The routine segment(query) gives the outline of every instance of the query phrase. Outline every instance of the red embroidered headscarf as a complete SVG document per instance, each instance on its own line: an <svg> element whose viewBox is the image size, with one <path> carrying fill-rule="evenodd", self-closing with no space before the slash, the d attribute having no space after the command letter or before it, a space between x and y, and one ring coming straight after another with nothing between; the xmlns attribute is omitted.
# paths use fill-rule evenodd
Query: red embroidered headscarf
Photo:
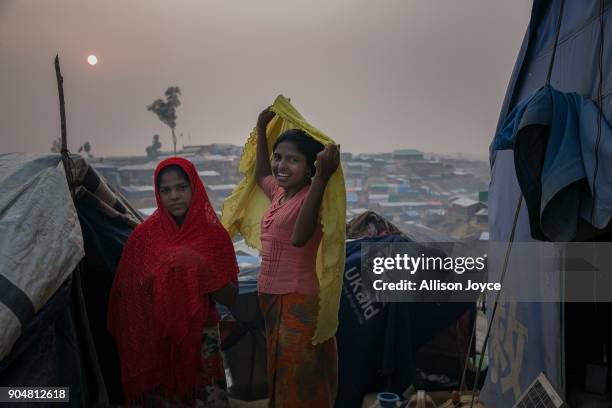
<svg viewBox="0 0 612 408"><path fill-rule="evenodd" d="M232 242L210 203L203 185L193 164L186 159L175 157L163 161L156 167L154 180L157 210L133 231L124 248L111 291L108 314L108 329L116 340L120 356L122 382L128 403L151 392L182 396L192 394L203 385L201 351L202 331L209 313L209 298L206 294L222 288L229 282L237 280L238 268ZM159 171L170 165L179 165L187 174L192 191L192 200L183 224L179 227L161 202L157 184Z"/></svg>

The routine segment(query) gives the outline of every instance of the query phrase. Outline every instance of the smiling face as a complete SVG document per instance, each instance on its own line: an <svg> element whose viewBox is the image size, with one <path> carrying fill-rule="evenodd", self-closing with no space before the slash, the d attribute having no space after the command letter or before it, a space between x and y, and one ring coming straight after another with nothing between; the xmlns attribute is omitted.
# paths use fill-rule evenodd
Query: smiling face
<svg viewBox="0 0 612 408"><path fill-rule="evenodd" d="M173 168L162 173L159 177L159 193L161 202L163 206L172 216L179 226L182 224L190 206L192 197L192 192L189 181L178 171Z"/></svg>
<svg viewBox="0 0 612 408"><path fill-rule="evenodd" d="M271 165L273 174L279 186L287 190L294 190L299 189L309 182L310 178L310 167L304 154L299 151L295 143L287 141L278 144L274 151Z"/></svg>

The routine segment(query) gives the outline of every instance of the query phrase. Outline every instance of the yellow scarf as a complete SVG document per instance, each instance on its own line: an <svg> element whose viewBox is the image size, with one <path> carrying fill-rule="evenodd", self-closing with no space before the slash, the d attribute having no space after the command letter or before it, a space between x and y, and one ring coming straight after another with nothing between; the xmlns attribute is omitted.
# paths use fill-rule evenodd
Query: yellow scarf
<svg viewBox="0 0 612 408"><path fill-rule="evenodd" d="M344 178L341 165L330 179L325 191L321 205L321 217L323 236L317 253L316 270L320 288L319 299L319 311L315 333L312 342L318 344L334 336L337 329L340 294L345 258L345 230L346 196ZM224 201L222 211L222 222L232 238L237 232L241 234L249 245L261 250L260 231L261 219L271 202L258 186L255 177L256 151L257 132L254 128L245 145L238 169L245 176L229 197ZM267 127L267 137L269 152L281 133L289 129L300 129L324 145L335 144L333 140L309 124L305 120L283 95L279 95L270 109L276 114Z"/></svg>

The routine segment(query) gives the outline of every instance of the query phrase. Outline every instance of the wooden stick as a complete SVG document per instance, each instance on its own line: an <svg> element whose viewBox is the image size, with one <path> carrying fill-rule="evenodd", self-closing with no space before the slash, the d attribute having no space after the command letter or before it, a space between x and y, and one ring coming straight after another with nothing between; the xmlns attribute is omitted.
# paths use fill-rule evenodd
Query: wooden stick
<svg viewBox="0 0 612 408"><path fill-rule="evenodd" d="M82 275L83 261L81 261L73 272L72 279L73 302L76 313L76 318L80 324L78 328L82 337L81 343L86 351L80 350L83 359L88 359L93 371L94 379L96 383L97 405L105 407L110 406L109 401L108 392L104 380L89 323L82 285ZM73 170L73 164L67 146L67 134L65 106L63 87L63 79L60 68L58 55L56 55L54 62L59 96L61 127L61 156L72 198L74 201L75 193L75 186ZM89 401L80 401L86 403Z"/></svg>
<svg viewBox="0 0 612 408"><path fill-rule="evenodd" d="M63 78L61 74L60 66L59 61L59 57L57 54L54 62L58 89L60 109L61 129L61 151L62 153L67 151L67 129L66 125L65 104L63 86Z"/></svg>

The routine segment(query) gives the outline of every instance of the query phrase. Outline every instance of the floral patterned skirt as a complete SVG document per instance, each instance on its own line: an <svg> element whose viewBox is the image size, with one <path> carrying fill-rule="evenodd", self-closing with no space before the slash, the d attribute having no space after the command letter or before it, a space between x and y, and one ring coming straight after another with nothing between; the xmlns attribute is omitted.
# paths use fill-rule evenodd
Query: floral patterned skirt
<svg viewBox="0 0 612 408"><path fill-rule="evenodd" d="M285 408L300 407L313 407L322 408L334 406L337 388L337 354L335 337L315 346L312 345L318 311L318 297L294 293L282 295L264 294L259 293L259 300L266 326L268 390L271 407Z"/></svg>

